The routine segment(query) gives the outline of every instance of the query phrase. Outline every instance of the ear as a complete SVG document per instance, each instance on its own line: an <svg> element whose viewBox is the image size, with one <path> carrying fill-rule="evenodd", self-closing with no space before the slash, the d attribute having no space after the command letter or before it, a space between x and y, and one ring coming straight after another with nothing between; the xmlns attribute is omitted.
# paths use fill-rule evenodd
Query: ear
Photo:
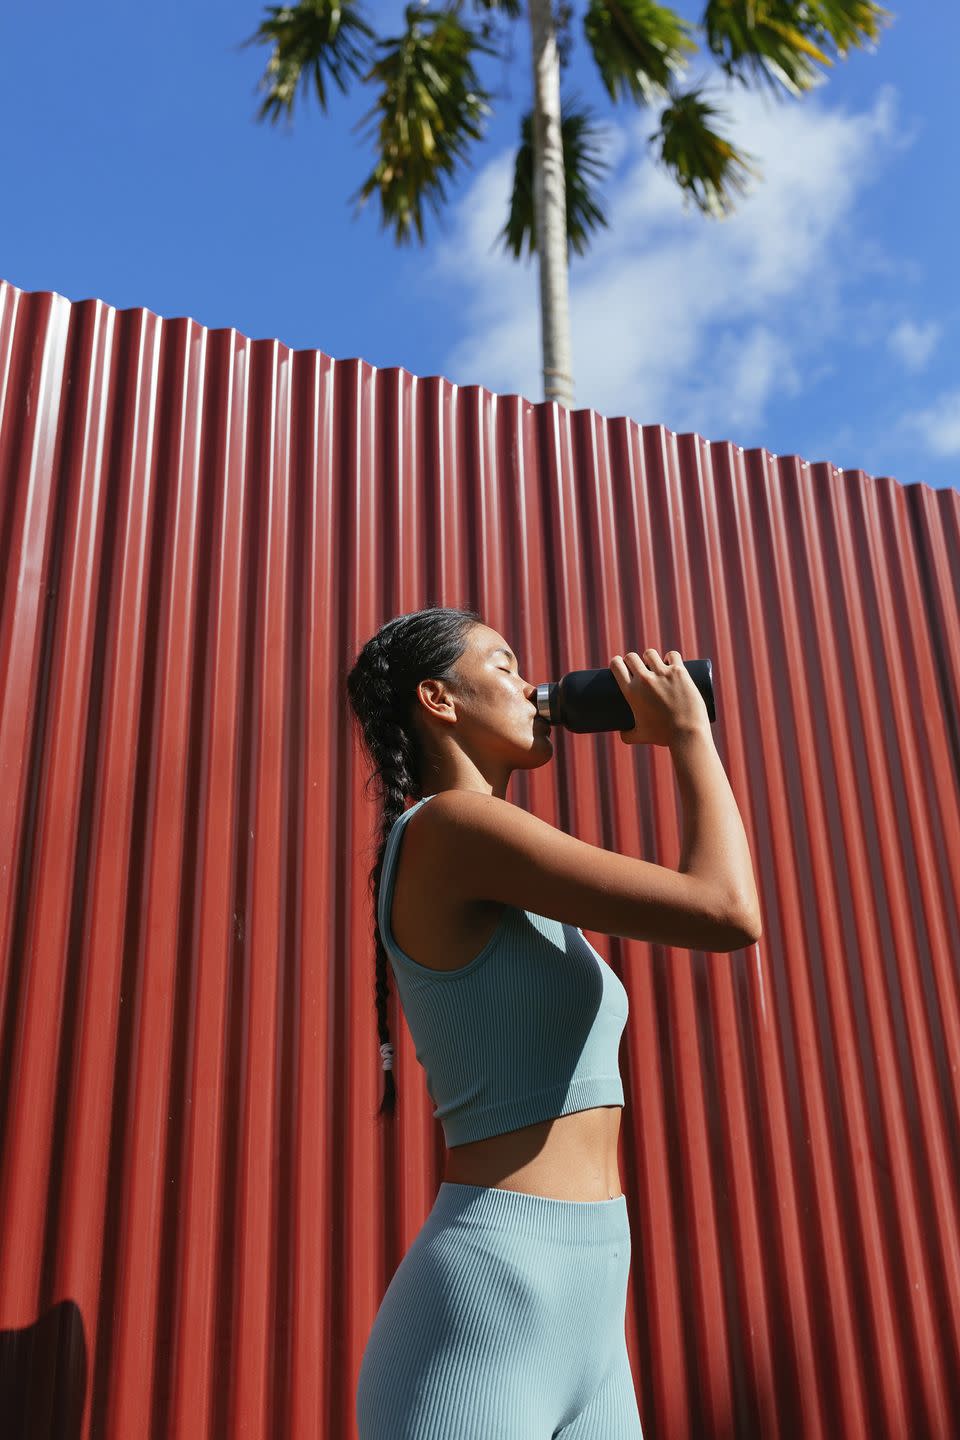
<svg viewBox="0 0 960 1440"><path fill-rule="evenodd" d="M440 679L429 678L419 682L417 687L420 709L438 718L449 719L455 718L453 703L445 683Z"/></svg>

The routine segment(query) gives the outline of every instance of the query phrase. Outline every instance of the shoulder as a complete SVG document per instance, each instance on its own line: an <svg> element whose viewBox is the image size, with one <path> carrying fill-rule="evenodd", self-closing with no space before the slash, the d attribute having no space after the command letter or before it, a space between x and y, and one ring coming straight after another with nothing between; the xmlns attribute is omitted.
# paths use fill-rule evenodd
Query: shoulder
<svg viewBox="0 0 960 1440"><path fill-rule="evenodd" d="M526 811L510 802L482 792L470 790L450 789L430 796L408 823L408 829L416 826L421 836L441 845L479 830L496 833L500 829L532 818Z"/></svg>
<svg viewBox="0 0 960 1440"><path fill-rule="evenodd" d="M405 824L409 837L406 843L418 863L422 863L436 879L444 878L451 888L455 888L458 875L464 880L464 894L469 891L464 863L466 858L473 855L478 844L501 842L516 825L532 819L526 811L508 801L477 791L453 789L434 793Z"/></svg>

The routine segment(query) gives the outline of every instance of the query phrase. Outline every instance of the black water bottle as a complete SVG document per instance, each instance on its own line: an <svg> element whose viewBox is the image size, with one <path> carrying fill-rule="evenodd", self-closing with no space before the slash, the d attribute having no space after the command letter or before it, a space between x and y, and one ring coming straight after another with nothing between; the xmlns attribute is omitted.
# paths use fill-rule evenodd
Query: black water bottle
<svg viewBox="0 0 960 1440"><path fill-rule="evenodd" d="M577 734L610 731L632 730L636 724L636 718L612 670L608 667L569 672L556 682L546 682L537 686L536 703L539 716L553 726L560 725ZM682 661L703 697L711 724L716 722L711 658Z"/></svg>

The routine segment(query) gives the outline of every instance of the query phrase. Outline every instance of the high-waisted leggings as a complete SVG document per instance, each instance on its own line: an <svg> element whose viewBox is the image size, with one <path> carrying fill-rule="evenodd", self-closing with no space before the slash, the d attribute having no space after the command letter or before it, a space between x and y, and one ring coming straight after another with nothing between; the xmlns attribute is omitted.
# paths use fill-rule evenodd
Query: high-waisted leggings
<svg viewBox="0 0 960 1440"><path fill-rule="evenodd" d="M443 1182L431 1211L389 1283L366 1344L358 1379L356 1410L359 1440L618 1440L642 1440L642 1429L626 1345L625 1316L631 1240L625 1196L597 1202L564 1201L496 1187Z"/></svg>

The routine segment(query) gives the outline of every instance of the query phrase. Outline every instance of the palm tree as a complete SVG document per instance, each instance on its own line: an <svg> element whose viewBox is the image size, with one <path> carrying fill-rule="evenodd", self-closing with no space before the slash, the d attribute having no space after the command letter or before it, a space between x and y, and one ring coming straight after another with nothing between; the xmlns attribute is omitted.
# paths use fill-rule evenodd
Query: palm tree
<svg viewBox="0 0 960 1440"><path fill-rule="evenodd" d="M321 108L326 112L328 75L345 94L347 73L381 86L377 102L355 128L372 119L379 160L355 196L359 210L376 191L380 198L382 228L393 228L396 243L424 242L423 201L438 214L445 199L444 181L464 158L468 142L482 140L482 117L491 112L491 96L479 83L472 64L474 54L501 55L497 19L518 20L521 0L472 0L481 24L476 30L463 19L464 0L449 0L445 9L426 9L427 0L404 6L405 33L380 40L361 14L357 0L301 0L295 5L268 5L268 16L243 44L265 43L274 47L257 89L268 90L256 119L291 117L296 90L308 94L312 80ZM817 66L832 66L831 50L844 59L850 47L876 41L892 14L870 0L708 0L696 28L657 0L585 0L583 32L610 100L661 106L659 129L648 137L660 162L701 212L719 218L730 213L755 166L713 127L719 111L703 97L703 85L680 89L680 78L697 46L696 30L727 80L768 86L775 96L800 96L825 78ZM529 0L534 80L533 109L522 118L508 219L498 238L516 259L537 253L539 261L544 398L571 407L573 399L567 272L571 250L583 255L590 230L607 225L594 185L606 170L592 113L574 97L561 105L560 75L569 58L570 0Z"/></svg>

